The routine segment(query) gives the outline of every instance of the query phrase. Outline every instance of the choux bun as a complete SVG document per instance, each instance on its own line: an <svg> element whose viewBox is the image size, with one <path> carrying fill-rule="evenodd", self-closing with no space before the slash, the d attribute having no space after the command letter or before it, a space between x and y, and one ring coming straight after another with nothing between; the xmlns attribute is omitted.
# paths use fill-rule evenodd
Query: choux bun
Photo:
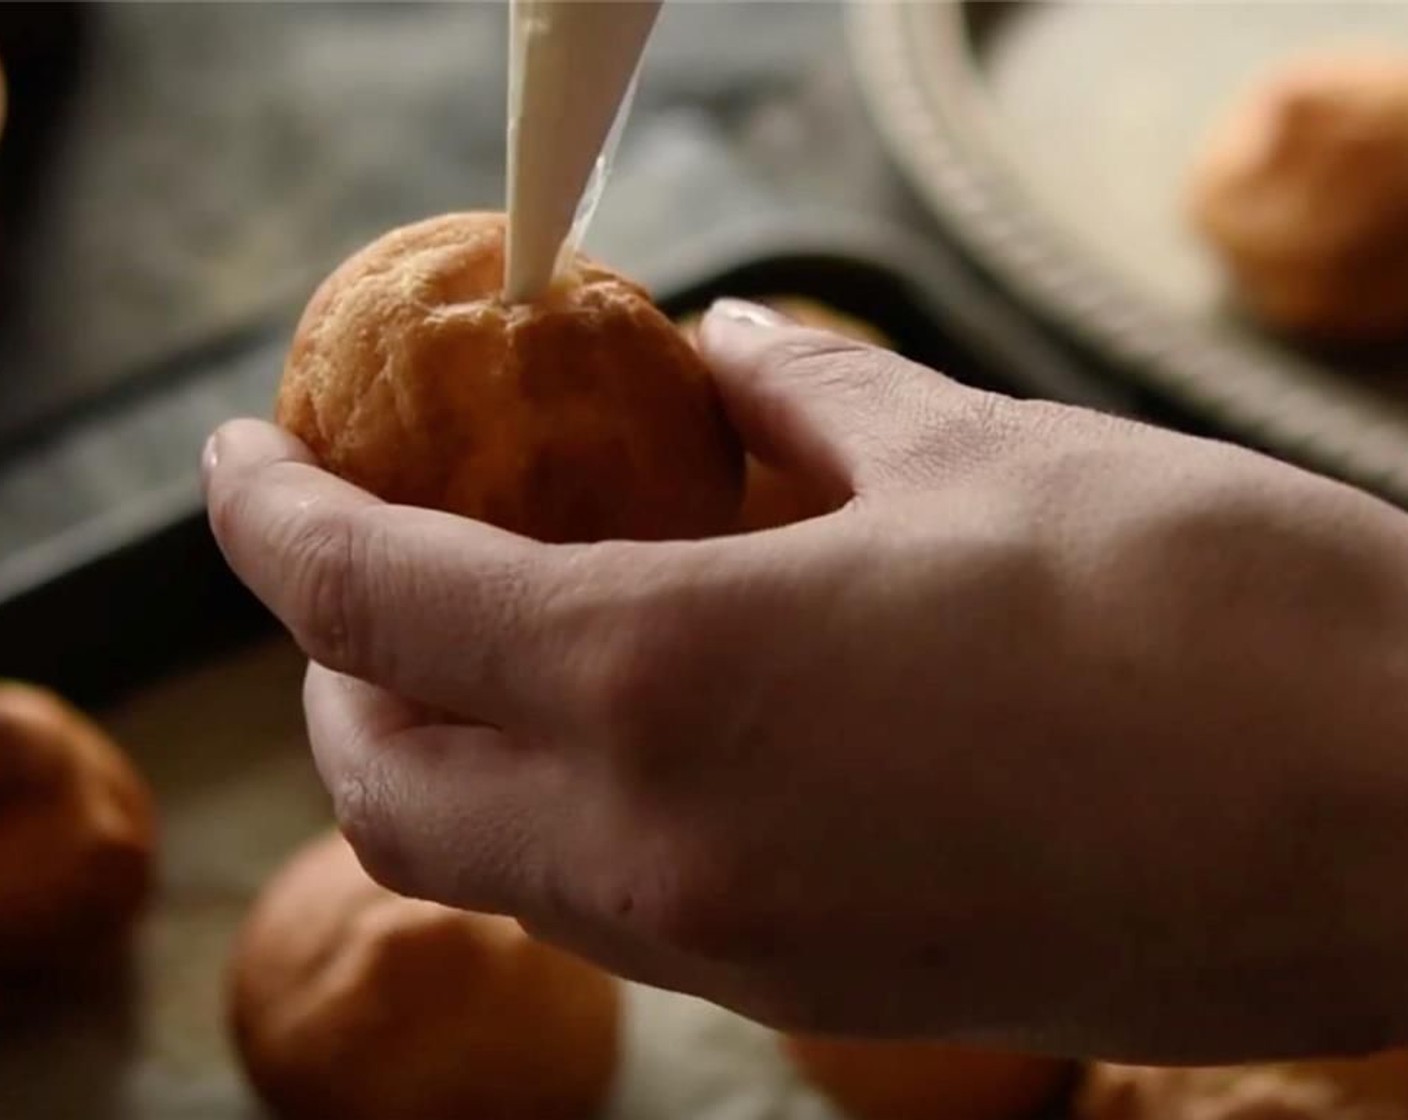
<svg viewBox="0 0 1408 1120"><path fill-rule="evenodd" d="M1223 265L1239 301L1270 327L1317 342L1373 342L1408 336L1408 53L1336 53L1292 61L1257 83L1212 131L1193 171L1189 194L1192 221Z"/></svg>
<svg viewBox="0 0 1408 1120"><path fill-rule="evenodd" d="M638 285L579 254L546 297L531 305L510 305L501 298L506 224L498 213L456 213L391 231L348 259L317 290L297 327L278 394L275 419L305 442L325 468L391 502L429 507L479 519L546 542L704 537L728 530L735 523L743 485L743 455L708 370L693 349Z"/></svg>
<svg viewBox="0 0 1408 1120"><path fill-rule="evenodd" d="M94 722L50 691L30 685L0 682L0 974L12 976L74 967L104 957L120 945L148 898L154 878L155 816L150 790L125 755Z"/></svg>
<svg viewBox="0 0 1408 1120"><path fill-rule="evenodd" d="M782 1038L784 1052L802 1076L854 1120L1025 1120L1056 1100L1070 1080L1070 1063L1051 1058L993 1052L927 1042L858 1041L790 1035Z"/></svg>
<svg viewBox="0 0 1408 1120"><path fill-rule="evenodd" d="M345 841L335 833L307 845L265 886L236 941L228 973L228 1013L236 1048L252 1084L275 1115L292 1120L591 1120L607 1096L616 1072L621 997L616 979L571 956L533 940L511 919L471 914L397 896L370 880Z"/></svg>
<svg viewBox="0 0 1408 1120"><path fill-rule="evenodd" d="M1104 1064L1090 1066L1074 1098L1074 1120L1272 1120L1400 1120L1408 1115L1408 1050L1393 1050L1359 1060L1310 1061L1209 1068L1161 1068Z"/></svg>

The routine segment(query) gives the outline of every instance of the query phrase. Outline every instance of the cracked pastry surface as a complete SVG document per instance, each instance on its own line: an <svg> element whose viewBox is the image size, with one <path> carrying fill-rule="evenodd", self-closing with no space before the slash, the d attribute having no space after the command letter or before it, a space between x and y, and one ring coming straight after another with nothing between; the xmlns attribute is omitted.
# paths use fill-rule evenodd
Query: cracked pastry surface
<svg viewBox="0 0 1408 1120"><path fill-rule="evenodd" d="M694 350L639 286L581 255L545 298L530 305L509 305L500 298L505 248L504 220L498 213L447 214L391 231L345 261L315 292L294 335L276 405L276 421L305 441L324 467L388 501L446 510L548 542L704 537L731 526L743 491L743 456L709 373Z"/></svg>

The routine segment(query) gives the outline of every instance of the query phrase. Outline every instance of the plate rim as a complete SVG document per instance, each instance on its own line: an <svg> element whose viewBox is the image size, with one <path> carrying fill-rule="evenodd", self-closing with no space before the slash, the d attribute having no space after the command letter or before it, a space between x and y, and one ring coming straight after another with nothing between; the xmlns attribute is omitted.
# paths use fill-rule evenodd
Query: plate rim
<svg viewBox="0 0 1408 1120"><path fill-rule="evenodd" d="M973 138L983 113L974 60L963 29L964 0L925 0L920 4L885 0L847 0L847 41L863 100L891 158L943 228L1015 298L1096 353L1109 355L1128 378L1282 457L1408 506L1408 420L1386 414L1382 400L1366 389L1264 356L1252 344L1214 335L1161 308L1124 284L1094 258L1067 244L1056 224L1023 203L1017 178Z"/></svg>

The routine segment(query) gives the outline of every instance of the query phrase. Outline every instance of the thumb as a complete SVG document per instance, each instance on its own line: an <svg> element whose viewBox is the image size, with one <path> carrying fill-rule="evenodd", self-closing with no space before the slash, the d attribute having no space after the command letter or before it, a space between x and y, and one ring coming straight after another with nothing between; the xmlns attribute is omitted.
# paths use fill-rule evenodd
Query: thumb
<svg viewBox="0 0 1408 1120"><path fill-rule="evenodd" d="M971 392L937 373L886 350L824 331L795 325L772 309L737 300L720 300L710 309L699 330L699 347L716 378L732 420L750 453L788 474L807 479L841 501L912 471L918 452L931 445L944 413Z"/></svg>

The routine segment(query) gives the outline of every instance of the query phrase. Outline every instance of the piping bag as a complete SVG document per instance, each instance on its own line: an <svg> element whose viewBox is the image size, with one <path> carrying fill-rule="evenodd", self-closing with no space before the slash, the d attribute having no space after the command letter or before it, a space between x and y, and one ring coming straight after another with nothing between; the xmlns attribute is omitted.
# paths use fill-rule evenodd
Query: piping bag
<svg viewBox="0 0 1408 1120"><path fill-rule="evenodd" d="M507 242L503 298L510 303L530 302L543 296L580 245L605 186L634 95L640 61L662 4L659 0L512 0L510 12L507 144Z"/></svg>

